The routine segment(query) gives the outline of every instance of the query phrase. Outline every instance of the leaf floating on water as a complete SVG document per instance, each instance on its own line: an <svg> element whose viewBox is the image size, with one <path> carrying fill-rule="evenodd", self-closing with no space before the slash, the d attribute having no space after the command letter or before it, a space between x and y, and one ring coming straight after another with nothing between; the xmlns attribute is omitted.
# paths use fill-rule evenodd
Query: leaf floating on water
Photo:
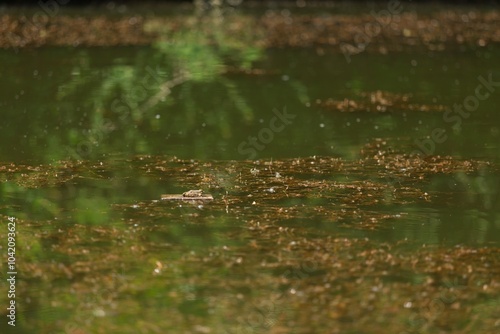
<svg viewBox="0 0 500 334"><path fill-rule="evenodd" d="M214 199L212 195L208 194L203 194L199 196L195 197L187 197L182 195L184 194L164 194L160 196L162 200L177 201L210 201Z"/></svg>

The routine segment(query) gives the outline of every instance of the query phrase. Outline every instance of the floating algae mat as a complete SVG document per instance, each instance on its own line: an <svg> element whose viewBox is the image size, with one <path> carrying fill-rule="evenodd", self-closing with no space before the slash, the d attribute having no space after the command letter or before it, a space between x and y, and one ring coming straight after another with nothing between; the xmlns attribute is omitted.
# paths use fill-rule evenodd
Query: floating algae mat
<svg viewBox="0 0 500 334"><path fill-rule="evenodd" d="M291 327L296 333L353 331L358 332L411 332L443 328L455 331L484 330L498 327L498 296L500 292L500 252L496 245L446 247L413 243L404 238L390 242L373 242L382 234L422 220L425 211L416 207L432 207L450 196L453 191L434 190L428 186L433 178L456 174L498 173L498 166L481 160L459 160L449 157L410 157L388 148L386 140L377 140L363 147L363 158L353 162L331 157L313 157L267 161L202 161L150 156L106 163L76 162L69 161L37 166L9 164L0 166L0 177L29 197L31 192L44 191L48 207L52 198L71 193L76 186L101 184L112 212L102 206L99 214L108 215L105 222L93 221L85 206L58 208L58 217L76 216L76 224L64 219L18 220L19 233L23 236L17 267L24 276L18 287L19 294L28 298L22 302L26 328L37 328L42 323L54 330L73 327L85 332L125 330L138 315L153 329L189 328L194 332L235 333L253 331L287 332ZM171 180L170 189L192 189L178 195L153 194L150 198L120 199L112 197L113 185L129 182L114 175L125 166L131 169L135 179ZM373 231L357 238L345 231ZM42 311L29 310L35 300ZM317 229L319 221L328 228ZM177 195L177 200L164 200ZM51 296L45 295L50 286Z"/></svg>

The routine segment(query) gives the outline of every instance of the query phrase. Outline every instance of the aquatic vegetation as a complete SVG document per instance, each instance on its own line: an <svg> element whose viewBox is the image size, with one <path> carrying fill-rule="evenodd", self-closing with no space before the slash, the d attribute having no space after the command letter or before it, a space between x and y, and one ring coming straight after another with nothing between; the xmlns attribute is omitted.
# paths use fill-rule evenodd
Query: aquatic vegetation
<svg viewBox="0 0 500 334"><path fill-rule="evenodd" d="M271 10L259 17L236 13L223 15L223 19L211 16L193 16L180 13L174 17L149 17L138 14L132 15L121 14L117 17L100 16L96 17L69 16L63 13L39 22L34 29L29 17L21 17L11 14L3 14L0 19L4 24L0 25L0 47L5 48L51 45L84 45L88 46L119 45L149 45L155 43L160 35L170 36L185 28L197 28L208 23L212 26L223 25L227 34L222 34L216 30L213 35L214 42L219 43L224 39L232 42L223 44L230 48L239 48L244 45L248 51L241 54L243 58L254 57L255 49L247 49L248 45L255 47L318 47L318 52L342 52L340 45L346 43L358 45L360 28L375 21L371 13L344 13L340 7L337 12L326 12L322 11L318 14L291 13L287 11ZM418 47L433 51L453 49L458 45L463 45L484 47L500 41L500 33L497 23L500 13L492 7L488 12L471 8L441 8L423 13L412 8L403 10L389 26L385 27L363 48L363 52L372 52L384 54L393 51L409 50ZM99 31L99 34L88 34L88 30Z"/></svg>
<svg viewBox="0 0 500 334"><path fill-rule="evenodd" d="M136 225L128 219L120 223L89 227L76 224L69 228L55 228L54 221L45 221L42 229L38 222L22 221L20 234L26 235L19 270L26 276L19 287L20 295L30 298L20 304L28 316L33 303L39 304L38 322L32 317L24 319L25 328L47 326L47 331L62 330L70 325L83 332L119 330L126 331L128 320L138 316L158 329L181 328L219 332L270 330L294 328L300 333L314 330L355 330L375 333L383 330L431 333L441 327L458 332L472 328L485 331L498 325L494 311L498 306L497 296L500 292L498 250L494 247L457 247L453 248L427 247L414 248L407 242L378 244L365 239L325 237L306 237L306 227L287 228L274 226L273 222L249 222L240 229L230 233L239 243L215 245L209 248L187 249L180 242L161 243L153 237L157 232L173 229L174 222L153 226L143 220ZM59 320L52 322L47 313L55 314ZM26 233L38 226L39 230L34 234ZM42 288L34 290L29 288L35 284ZM201 218L191 217L193 224ZM50 286L50 296L45 293Z"/></svg>

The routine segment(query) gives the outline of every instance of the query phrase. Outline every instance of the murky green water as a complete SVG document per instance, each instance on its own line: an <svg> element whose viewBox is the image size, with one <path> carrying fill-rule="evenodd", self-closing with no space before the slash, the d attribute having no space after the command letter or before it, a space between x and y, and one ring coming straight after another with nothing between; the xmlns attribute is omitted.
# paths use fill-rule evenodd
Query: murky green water
<svg viewBox="0 0 500 334"><path fill-rule="evenodd" d="M487 77L494 70L500 51L496 46L483 51L471 50L418 55L401 53L387 55L359 54L350 65L346 63L343 55L330 53L318 56L314 50L271 50L265 54L257 67L270 72L262 75L225 74L209 82L186 82L174 88L166 100L148 110L133 114L132 107L145 105L165 75L154 49L120 48L73 49L53 48L24 51L17 55L7 51L2 52L4 85L1 98L5 117L2 126L2 151L3 160L13 162L44 163L77 158L111 162L139 155L173 156L204 161L214 159L278 159L318 155L357 159L363 146L373 138L396 138L405 142L408 153L419 148L415 142L430 135L435 128L445 128L448 139L442 143L436 143L434 154L449 155L464 159L473 158L498 162L498 116L492 112L500 99L495 91L458 127L453 128L454 122L443 122L443 113L408 111L385 113L341 113L322 109L314 104L317 99L342 99L355 97L356 92L384 91L413 94L415 102L452 106L475 92L479 76ZM420 241L433 243L443 239L451 243L473 241L469 231L485 229L498 232L498 213L495 209L498 180L496 176L436 175L426 187L430 189L456 192L453 203L418 210L430 210L449 223L431 227L435 232L426 232ZM184 188L180 182L168 185L154 179L144 181L136 177L130 169L120 167L112 172L106 184L77 186L77 192L89 192L94 199L107 193L121 202L157 198L159 194ZM269 128L276 111L288 119L274 125L281 131L261 134L266 143L259 140L260 130ZM414 238L419 228L412 223L398 225L402 236ZM471 209L491 217L478 227L476 220L468 218ZM117 188L113 178L126 178L130 186ZM457 226L464 228L465 235L457 235ZM498 233L486 233L494 240L498 240ZM54 207L67 198L54 199ZM254 137L257 142L254 147L248 137ZM324 177L333 179L338 176L333 173ZM38 217L46 217L42 209ZM382 238L394 238L384 233ZM491 209L484 211L486 202ZM24 194L19 200L25 202Z"/></svg>
<svg viewBox="0 0 500 334"><path fill-rule="evenodd" d="M305 291L312 286L307 279L329 281L329 267L307 271L307 278L279 285L279 278L286 269L317 259L290 255L282 250L301 240L326 240L330 238L369 239L372 244L355 246L356 252L401 244L401 253L421 251L424 244L447 251L459 246L497 248L500 242L499 165L500 86L482 90L487 96L465 117L444 121L443 112L393 109L388 112L341 112L320 107L319 101L357 99L363 94L378 91L410 96L413 104L451 108L454 104L471 103L476 87L490 76L498 83L500 46L454 48L440 52L423 51L356 54L350 63L335 48L265 49L241 46L199 47L197 34L151 47L48 48L0 51L0 111L0 157L3 166L42 165L41 170L2 171L0 213L18 219L19 260L31 263L19 277L19 325L28 333L69 333L128 332L133 327L145 333L160 332L218 333L229 329L224 322L250 310L247 306L284 291L304 291L297 301L286 301L293 315L282 311L259 331L273 333L324 333L330 323L368 318L352 313L346 318L332 311L327 321L320 316L307 327L297 310L321 308ZM424 156L439 155L490 162L491 168L430 174L420 183L411 179L397 179L395 184L414 186L432 197L428 202L417 196L374 203L347 202L351 195L335 187L357 181L386 183L383 167L355 167L367 145L379 137L386 140L404 154L423 150ZM201 188L214 194L214 203L199 207L157 202L162 194ZM269 163L316 156L338 158L347 163L342 169L322 164L321 171L305 170L294 174L291 161L276 166ZM281 183L274 173L297 180L329 182L333 188L320 188L316 182L295 197L292 183ZM390 276L417 287L422 272L391 268ZM353 303L362 303L364 290L348 287L329 296L352 294ZM373 308L385 319L391 319L391 308L406 309L389 301ZM472 302L460 296L461 306L495 305L489 294ZM438 128L444 129L447 139L438 144L423 140ZM358 332L375 333L367 323L343 327ZM367 228L364 220L384 215L391 217ZM438 325L426 318L431 325L420 327L419 332L437 333ZM270 189L286 196L266 199L263 194ZM340 262L352 259L338 248ZM84 162L62 168L66 161ZM277 258L275 267L262 265ZM260 176L249 173L252 168L260 169ZM295 231L280 237L276 231ZM375 289L372 281L362 288ZM408 288L408 301L415 291ZM258 234L260 224L267 227Z"/></svg>
<svg viewBox="0 0 500 334"><path fill-rule="evenodd" d="M407 138L410 145L415 145L414 139L427 137L436 126L447 130L448 140L436 147L434 153L469 158L480 158L498 161L496 114L491 112L499 98L495 91L456 130L452 128L455 122L444 122L442 114L410 112L375 114L325 112L313 104L318 99L335 99L354 98L356 93L380 90L403 94L413 94L415 102L451 107L473 93L480 76L487 78L489 73L499 75L496 64L500 51L495 45L484 49L417 54L397 53L387 55L361 54L354 56L352 64L347 64L343 55L332 51L320 56L315 50L269 50L256 65L269 73L258 76L235 74L222 75L208 82L188 82L175 88L165 102L137 115L131 115L131 106L146 104L161 83L168 79L166 64L159 61L158 51L150 48L101 48L87 49L55 48L24 51L17 55L7 50L2 51L2 75L5 79L1 97L5 120L2 124L2 140L13 144L1 146L4 161L49 162L70 157L66 151L86 150L82 156L100 160L107 155L162 154L192 159L246 159L250 155L238 152L238 146L250 136L256 137L274 116L273 110L286 108L293 117L282 132L274 134L268 144L261 143L254 158L266 159L318 155L331 155L354 158L362 145L372 138ZM98 124L101 118L109 118L111 130L103 127L109 124Z"/></svg>

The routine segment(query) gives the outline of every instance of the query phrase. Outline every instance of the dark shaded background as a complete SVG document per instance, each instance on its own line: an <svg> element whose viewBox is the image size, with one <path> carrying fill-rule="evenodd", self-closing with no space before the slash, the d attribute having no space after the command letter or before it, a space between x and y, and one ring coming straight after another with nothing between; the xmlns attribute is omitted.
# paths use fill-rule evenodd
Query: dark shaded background
<svg viewBox="0 0 500 334"><path fill-rule="evenodd" d="M53 3L68 5L106 4L111 2L116 3L138 3L142 4L149 3L185 3L194 2L191 0L149 0L145 1L137 0L120 0L116 1L102 0L2 0L0 4L13 5L19 4L26 5L37 5L40 3L48 4ZM399 0L403 3L428 3L433 2L438 3L461 4L499 4L500 0L442 0L438 1L434 0ZM311 4L326 2L343 3L355 2L380 3L388 2L388 0L373 0L369 1L363 0L338 1L326 0L312 0L314 1L303 0L303 2ZM293 4L297 1L283 0L255 0L247 1L243 0L243 3L267 3L271 4L276 3L288 3ZM222 1L224 4L226 1Z"/></svg>

